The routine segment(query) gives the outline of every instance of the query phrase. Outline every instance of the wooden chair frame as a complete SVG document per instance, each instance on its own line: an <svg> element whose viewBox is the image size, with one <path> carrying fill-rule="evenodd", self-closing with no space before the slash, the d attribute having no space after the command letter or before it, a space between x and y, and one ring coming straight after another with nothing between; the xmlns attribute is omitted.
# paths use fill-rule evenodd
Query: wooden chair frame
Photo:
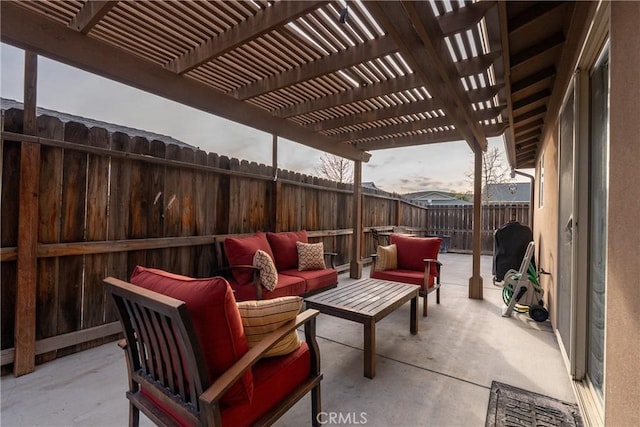
<svg viewBox="0 0 640 427"><path fill-rule="evenodd" d="M427 295L435 291L436 293L436 303L440 304L441 273L442 262L435 259L423 259L425 265L423 283L419 292L419 294L423 299L423 317L427 317L427 310L428 306L427 299ZM429 277L432 263L436 265L437 275L435 278L435 282L433 286L429 287ZM372 263L371 268L371 273L375 272L375 267L377 258L377 254L371 254Z"/></svg>
<svg viewBox="0 0 640 427"><path fill-rule="evenodd" d="M286 398L259 419L254 425L271 425L310 391L312 407L312 425L319 425L318 416L321 410L320 382L322 378L319 350L316 339L316 323L317 310L306 310L293 321L289 322L270 334L257 345L251 349L214 382L210 383L198 340L184 302L111 277L104 280L107 291L111 294L118 310L125 338L119 345L125 350L128 373L129 390L126 395L130 402L129 426L138 426L140 410L157 425L164 426L176 425L175 420L167 415L146 395L141 392L141 387L156 399L195 426L221 426L220 398L258 361L264 353L288 333L304 325L305 338L311 355L311 376Z"/></svg>

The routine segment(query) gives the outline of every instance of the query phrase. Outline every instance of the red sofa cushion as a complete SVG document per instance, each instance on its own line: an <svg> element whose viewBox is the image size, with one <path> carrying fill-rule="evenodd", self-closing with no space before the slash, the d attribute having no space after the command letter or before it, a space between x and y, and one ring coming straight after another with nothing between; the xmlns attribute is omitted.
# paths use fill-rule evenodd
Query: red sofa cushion
<svg viewBox="0 0 640 427"><path fill-rule="evenodd" d="M375 271L371 273L370 277L375 279L392 281L418 285L422 288L424 283L424 271L408 270L385 270L383 271ZM428 287L432 287L435 283L433 275L429 275Z"/></svg>
<svg viewBox="0 0 640 427"><path fill-rule="evenodd" d="M419 270L424 271L425 268L424 259L437 259L438 254L442 239L437 237L431 238L411 237L391 234L390 239L390 243L397 246L398 269L415 270ZM430 276L437 276L437 267L432 263Z"/></svg>
<svg viewBox="0 0 640 427"><path fill-rule="evenodd" d="M281 232L277 233L269 232L267 234L267 239L272 250L277 271L298 268L298 255L296 243L298 241L305 243L308 243L307 231L303 230L302 231L292 232Z"/></svg>
<svg viewBox="0 0 640 427"><path fill-rule="evenodd" d="M252 236L233 238L229 237L224 240L225 251L229 265L253 265L253 258L257 250L264 250L273 260L274 257L265 233L259 232ZM253 272L249 269L232 269L233 278L240 284L252 283L253 279Z"/></svg>
<svg viewBox="0 0 640 427"><path fill-rule="evenodd" d="M287 270L281 271L282 275L292 276L304 279L306 284L305 291L306 293L338 283L338 275L337 271L332 269L312 270L308 270L300 271L296 269Z"/></svg>
<svg viewBox="0 0 640 427"><path fill-rule="evenodd" d="M303 342L300 348L285 356L265 358L253 366L254 384L254 392L252 401L229 407L223 407L221 413L223 426L247 426L251 425L277 403L285 398L298 386L310 377L310 354L307 344Z"/></svg>
<svg viewBox="0 0 640 427"><path fill-rule="evenodd" d="M236 302L228 282L220 277L198 279L177 275L160 270L136 266L129 281L136 285L185 302L191 320L200 345L211 382L216 379L247 352L249 348ZM253 378L250 370L222 396L225 403L230 404L251 401L253 388Z"/></svg>
<svg viewBox="0 0 640 427"><path fill-rule="evenodd" d="M276 287L272 292L263 287L262 290L262 299L270 299L285 296L300 295L305 292L305 283L303 279L296 277L280 274L278 274L278 279ZM231 286L235 292L235 298L239 301L253 300L257 299L255 288L252 284L241 284L237 282L230 281Z"/></svg>

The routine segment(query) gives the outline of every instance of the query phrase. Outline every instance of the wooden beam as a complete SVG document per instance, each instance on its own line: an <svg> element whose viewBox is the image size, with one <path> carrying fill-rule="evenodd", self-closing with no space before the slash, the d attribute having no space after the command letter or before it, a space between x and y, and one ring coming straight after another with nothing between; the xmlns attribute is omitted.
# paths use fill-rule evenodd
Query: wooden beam
<svg viewBox="0 0 640 427"><path fill-rule="evenodd" d="M175 73L183 74L201 65L242 45L292 21L317 9L329 1L279 1L271 4L259 13L249 18L225 32L209 39L199 46L168 63L165 68Z"/></svg>
<svg viewBox="0 0 640 427"><path fill-rule="evenodd" d="M511 86L513 95L544 80L553 78L556 74L555 67L551 66L546 68L528 76L516 82L513 82Z"/></svg>
<svg viewBox="0 0 640 427"><path fill-rule="evenodd" d="M361 251L362 249L363 221L362 214L363 199L362 194L362 162L355 160L354 165L352 215L352 226L353 230L351 250L350 278L357 279L362 277L363 264Z"/></svg>
<svg viewBox="0 0 640 427"><path fill-rule="evenodd" d="M390 37L383 36L357 45L298 67L249 84L230 92L230 95L239 100L244 100L279 89L306 81L350 67L379 57L388 55L396 51L397 47Z"/></svg>
<svg viewBox="0 0 640 427"><path fill-rule="evenodd" d="M570 3L571 11L571 16L568 23L567 38L564 44L562 54L556 68L557 72L551 92L552 96L546 105L548 111L546 116L553 118L558 117L562 104L564 94L573 76L579 56L581 52L580 46L589 31L591 22L599 4L598 2L581 2L579 3ZM547 140L551 133L555 132L556 120L546 120L543 128L541 140L543 141Z"/></svg>
<svg viewBox="0 0 640 427"><path fill-rule="evenodd" d="M36 297L37 283L37 260L36 251L38 239L39 206L38 202L39 194L40 166L40 144L22 141L20 163L19 208L17 258L14 344L15 348L14 373L16 377L33 372L35 368ZM23 133L34 136L36 132L36 102L38 58L36 54L30 51L25 51Z"/></svg>
<svg viewBox="0 0 640 427"><path fill-rule="evenodd" d="M414 135L402 137L382 139L356 143L356 147L370 151L384 149L404 147L437 143L460 141L464 141L464 139L458 130L449 130L429 133L420 135Z"/></svg>
<svg viewBox="0 0 640 427"><path fill-rule="evenodd" d="M483 1L465 5L467 6L445 13L437 18L438 23L444 36L448 36L465 30L476 25L483 18L487 11L489 9L495 5L496 1Z"/></svg>
<svg viewBox="0 0 640 427"><path fill-rule="evenodd" d="M514 117L513 122L514 126L521 123L525 123L545 116L547 112L546 106L542 106L535 109Z"/></svg>
<svg viewBox="0 0 640 427"><path fill-rule="evenodd" d="M93 0L91 1L86 1L82 6L76 15L69 24L69 28L87 35L95 25L119 2L117 1L101 1Z"/></svg>
<svg viewBox="0 0 640 427"><path fill-rule="evenodd" d="M275 117L263 109L240 101L208 86L166 70L157 65L65 27L54 21L38 15L10 2L3 2L0 26L2 41L24 49L31 50L64 63L201 110L290 140L323 151L354 160L368 161L370 155L343 144L335 144L331 139L307 129L288 120Z"/></svg>
<svg viewBox="0 0 640 427"><path fill-rule="evenodd" d="M477 121L481 121L490 120L495 118L499 116L504 111L506 107L505 105L494 107L488 108L481 110L477 110L474 112L474 116Z"/></svg>
<svg viewBox="0 0 640 427"><path fill-rule="evenodd" d="M478 122L473 119L471 106L452 59L448 49L445 44L442 32L438 30L437 20L428 4L424 2L403 1L403 5L407 11L410 19L432 62L444 85L449 96L454 103L454 108L460 116L462 121L457 127L462 134L470 132L469 140L465 138L472 147L478 146L484 151L487 147L487 141Z"/></svg>
<svg viewBox="0 0 640 427"><path fill-rule="evenodd" d="M504 84L497 84L492 86L481 87L477 89L472 89L466 92L468 99L472 103L484 102L491 99L498 94L499 91L504 88Z"/></svg>
<svg viewBox="0 0 640 427"><path fill-rule="evenodd" d="M487 125L482 125L484 133L489 137L496 137L500 136L509 128L509 124L506 122L501 122Z"/></svg>
<svg viewBox="0 0 640 427"><path fill-rule="evenodd" d="M532 27L536 28L540 25L544 25L544 19L559 7L565 5L565 2L559 1L552 1L547 2L537 2L508 21L509 31L512 33Z"/></svg>
<svg viewBox="0 0 640 427"><path fill-rule="evenodd" d="M459 61L454 64L461 78L462 77L472 75L476 75L485 71L498 59L502 57L502 52L498 50L485 54Z"/></svg>
<svg viewBox="0 0 640 427"><path fill-rule="evenodd" d="M338 133L334 137L338 141L343 142L347 142L360 139L372 138L378 136L382 133L389 135L408 133L424 130L434 129L439 127L451 125L451 119L445 116L426 120L417 120L393 125L379 126L363 129Z"/></svg>
<svg viewBox="0 0 640 427"><path fill-rule="evenodd" d="M416 33L413 21L405 9L411 7L410 3L390 2L371 2L366 5L374 17L389 33L399 46L404 58L416 73L420 76L430 92L442 105L441 109L450 117L465 141L473 148L477 143L486 145L486 140L483 136L476 138L464 116L464 107L460 110L455 99L456 95L455 90L452 92L450 87L451 81L457 73L455 71L451 72L451 77L445 75L446 80L443 80L442 71L446 74L446 70L441 70L442 64L438 59L433 49L426 48L425 43L433 47L423 27L424 25L416 15L420 14L413 9L411 14L415 20L420 21L415 23L422 29L422 37ZM432 16L433 12L425 10L425 14ZM434 17L430 22L437 27ZM455 68L451 62L450 66ZM450 84L446 84L447 79Z"/></svg>
<svg viewBox="0 0 640 427"><path fill-rule="evenodd" d="M339 117L321 121L308 125L309 128L315 131L323 131L342 127L352 125L403 116L435 111L441 109L442 104L432 98L427 100L408 103L382 109L377 109L356 114Z"/></svg>
<svg viewBox="0 0 640 427"><path fill-rule="evenodd" d="M514 135L518 136L530 130L540 128L544 125L544 121L542 119L538 119L538 120L533 121L521 126L517 127L514 128Z"/></svg>
<svg viewBox="0 0 640 427"><path fill-rule="evenodd" d="M556 48L560 46L565 42L565 38L563 32L559 32L552 35L546 39L524 50L512 55L510 59L512 69L513 68L526 65L529 62L535 60L536 57L543 54L548 51Z"/></svg>
<svg viewBox="0 0 640 427"><path fill-rule="evenodd" d="M423 82L414 73L370 85L366 85L333 95L311 100L272 111L274 115L284 118L300 115L340 105L344 105L388 94L400 92L423 86Z"/></svg>
<svg viewBox="0 0 640 427"><path fill-rule="evenodd" d="M506 10L507 2L498 2L498 14L497 18L493 15L491 20L494 24L498 23L500 31L500 39L502 50L502 58L504 73L504 79L506 98L506 102L508 121L511 125L506 131L504 139L505 150L508 163L512 168L516 168L516 161L513 130L514 122L514 118L512 106L511 77L510 51L508 25L508 15Z"/></svg>
<svg viewBox="0 0 640 427"><path fill-rule="evenodd" d="M526 107L533 103L541 101L551 96L551 91L548 89L544 89L523 99L514 102L512 107L514 112L521 109Z"/></svg>

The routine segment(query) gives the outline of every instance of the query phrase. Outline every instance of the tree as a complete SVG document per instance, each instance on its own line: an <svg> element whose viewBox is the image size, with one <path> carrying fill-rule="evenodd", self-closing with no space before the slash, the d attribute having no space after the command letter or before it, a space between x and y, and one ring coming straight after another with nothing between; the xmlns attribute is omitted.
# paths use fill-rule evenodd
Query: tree
<svg viewBox="0 0 640 427"><path fill-rule="evenodd" d="M353 182L353 162L340 156L324 153L320 158L320 164L316 169L316 171L320 177L341 183L349 183Z"/></svg>
<svg viewBox="0 0 640 427"><path fill-rule="evenodd" d="M509 181L508 176L509 168L504 165L502 153L496 146L483 153L482 160L482 177L483 199L485 203L489 202L493 194L490 185L495 184L503 184ZM474 181L474 171L472 169L465 174L472 186Z"/></svg>

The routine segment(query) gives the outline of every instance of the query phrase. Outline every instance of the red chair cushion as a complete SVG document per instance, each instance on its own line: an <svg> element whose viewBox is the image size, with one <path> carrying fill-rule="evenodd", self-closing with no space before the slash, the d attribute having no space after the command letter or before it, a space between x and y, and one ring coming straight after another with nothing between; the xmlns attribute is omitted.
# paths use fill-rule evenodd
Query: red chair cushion
<svg viewBox="0 0 640 427"><path fill-rule="evenodd" d="M267 233L267 238L273 252L275 265L278 271L292 269L298 267L298 255L296 243L298 241L305 243L308 243L307 231L303 230L302 231L292 232Z"/></svg>
<svg viewBox="0 0 640 427"><path fill-rule="evenodd" d="M223 407L221 412L222 426L248 426L254 423L271 408L280 401L285 399L294 389L310 377L310 354L307 344L303 342L300 348L285 356L261 359L253 368L254 382L254 392L252 401L229 407Z"/></svg>
<svg viewBox="0 0 640 427"><path fill-rule="evenodd" d="M220 376L249 350L241 319L232 290L227 281L219 277L200 279L191 278L170 273L160 270L136 266L130 280L133 284L185 302L191 320L203 354L211 383ZM223 396L223 402L230 404L251 401L253 388L253 378L250 370Z"/></svg>
<svg viewBox="0 0 640 427"><path fill-rule="evenodd" d="M371 273L370 277L375 279L392 281L418 285L423 287L424 271L408 270L386 270L382 271L375 271ZM430 275L429 278L428 287L432 287L434 284L434 276Z"/></svg>
<svg viewBox="0 0 640 427"><path fill-rule="evenodd" d="M390 244L396 244L397 248L398 269L415 270L420 270L424 271L425 268L424 259L437 259L438 254L442 239L437 237L431 238L410 237L393 234L390 237ZM437 267L432 263L430 274L432 276L437 276Z"/></svg>
<svg viewBox="0 0 640 427"><path fill-rule="evenodd" d="M257 250L262 249L273 259L274 257L266 237L265 233L259 232L252 236L235 238L228 237L224 241L225 251L229 265L253 265L253 258ZM234 269L232 272L234 278L240 284L252 283L253 279L253 274L250 269Z"/></svg>
<svg viewBox="0 0 640 427"><path fill-rule="evenodd" d="M280 272L284 275L296 277L303 279L306 284L305 291L306 293L338 283L338 275L337 271L332 269L312 270L308 270L300 271L296 269L292 269Z"/></svg>
<svg viewBox="0 0 640 427"><path fill-rule="evenodd" d="M294 296L303 294L305 291L305 283L303 279L296 277L286 275L278 274L278 279L276 287L272 292L263 287L262 290L262 299L270 299L285 296ZM237 282L231 281L230 284L234 291L236 300L240 301L253 300L257 299L255 288L252 284L241 284Z"/></svg>

